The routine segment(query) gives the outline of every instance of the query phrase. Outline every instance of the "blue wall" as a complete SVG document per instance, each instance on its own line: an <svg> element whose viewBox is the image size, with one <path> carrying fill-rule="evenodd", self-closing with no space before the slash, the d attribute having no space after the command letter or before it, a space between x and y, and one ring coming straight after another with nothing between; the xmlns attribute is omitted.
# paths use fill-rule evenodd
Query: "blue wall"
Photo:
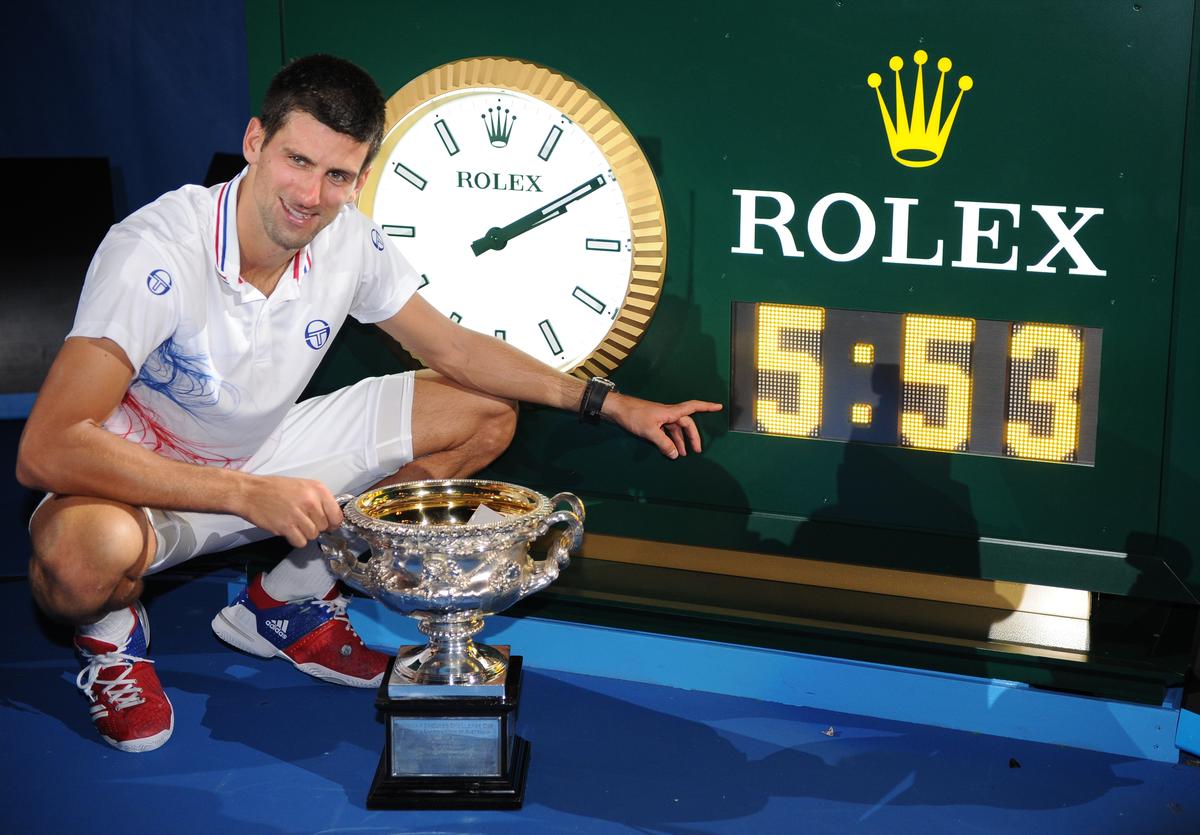
<svg viewBox="0 0 1200 835"><path fill-rule="evenodd" d="M118 220L163 193L189 182L202 182L214 152L239 153L249 111L244 6L242 0L91 0L27 0L0 12L0 157L108 156L112 167L114 215ZM39 495L21 489L12 476L21 421L0 419L0 535L6 543L25 543L25 521ZM24 574L27 552L21 546L0 553L0 577ZM39 170L32 167L20 181L5 183L13 195L39 188ZM13 302L12 285L0 281L0 303ZM63 220L69 220L71 195L62 195ZM77 288L82 275L62 279Z"/></svg>
<svg viewBox="0 0 1200 835"><path fill-rule="evenodd" d="M150 0L28 0L0 14L0 157L109 156L113 171L115 216L119 219L163 193L185 183L202 181L213 152L238 152L249 113L244 5L243 0L200 0L157 2ZM35 171L26 187L37 187Z"/></svg>

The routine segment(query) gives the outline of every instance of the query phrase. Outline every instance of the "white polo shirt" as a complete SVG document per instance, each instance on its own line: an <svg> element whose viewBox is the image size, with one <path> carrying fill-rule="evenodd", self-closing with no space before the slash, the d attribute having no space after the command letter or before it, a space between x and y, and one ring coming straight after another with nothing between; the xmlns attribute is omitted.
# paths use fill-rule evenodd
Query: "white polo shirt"
<svg viewBox="0 0 1200 835"><path fill-rule="evenodd" d="M237 190L245 171L231 182L208 189L189 185L163 196L112 228L92 258L70 336L107 337L121 346L138 373L120 405L103 425L109 430L167 457L198 464L238 467L272 440L272 435L307 384L348 314L364 324L382 321L399 311L421 284L419 276L373 222L349 205L292 260L269 298L241 279L236 221Z"/></svg>

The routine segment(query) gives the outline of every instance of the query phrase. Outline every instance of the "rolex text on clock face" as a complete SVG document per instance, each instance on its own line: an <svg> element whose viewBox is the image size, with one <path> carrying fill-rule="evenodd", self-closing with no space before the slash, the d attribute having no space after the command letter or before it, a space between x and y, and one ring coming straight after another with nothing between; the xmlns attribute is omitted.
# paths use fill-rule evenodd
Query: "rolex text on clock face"
<svg viewBox="0 0 1200 835"><path fill-rule="evenodd" d="M630 218L623 193L607 159L587 133L551 105L522 93L494 87L444 93L415 109L394 126L385 145L370 213L423 277L422 295L445 315L464 326L501 339L556 368L569 371L583 362L609 332L629 289L632 259Z"/></svg>

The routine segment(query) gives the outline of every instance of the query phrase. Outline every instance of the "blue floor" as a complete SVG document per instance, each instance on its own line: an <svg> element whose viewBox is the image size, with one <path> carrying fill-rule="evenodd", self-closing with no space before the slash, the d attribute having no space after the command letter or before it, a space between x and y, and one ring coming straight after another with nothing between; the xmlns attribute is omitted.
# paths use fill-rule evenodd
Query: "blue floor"
<svg viewBox="0 0 1200 835"><path fill-rule="evenodd" d="M153 657L177 712L174 737L162 750L125 755L104 745L91 728L84 699L75 688L68 633L35 615L24 579L0 582L0 620L10 639L0 660L0 735L4 748L0 832L470 832L501 833L588 832L1175 833L1200 833L1200 769L1001 738L597 677L526 669L520 727L533 749L525 806L517 812L386 812L366 810L363 799L382 746L383 728L373 709L374 692L321 684L280 661L264 661L229 650L212 636L207 622L224 602L229 571L194 578L162 577L148 583Z"/></svg>

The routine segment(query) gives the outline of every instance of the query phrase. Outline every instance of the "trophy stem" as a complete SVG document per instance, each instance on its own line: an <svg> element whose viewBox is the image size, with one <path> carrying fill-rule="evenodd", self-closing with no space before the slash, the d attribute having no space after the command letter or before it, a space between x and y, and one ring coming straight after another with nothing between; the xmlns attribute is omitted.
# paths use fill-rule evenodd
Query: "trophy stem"
<svg viewBox="0 0 1200 835"><path fill-rule="evenodd" d="M462 612L449 614L419 616L418 629L430 638L426 646L404 648L398 656L392 675L415 684L486 684L497 680L504 674L506 667L505 656L493 647L471 640L483 628L483 616L478 612Z"/></svg>

